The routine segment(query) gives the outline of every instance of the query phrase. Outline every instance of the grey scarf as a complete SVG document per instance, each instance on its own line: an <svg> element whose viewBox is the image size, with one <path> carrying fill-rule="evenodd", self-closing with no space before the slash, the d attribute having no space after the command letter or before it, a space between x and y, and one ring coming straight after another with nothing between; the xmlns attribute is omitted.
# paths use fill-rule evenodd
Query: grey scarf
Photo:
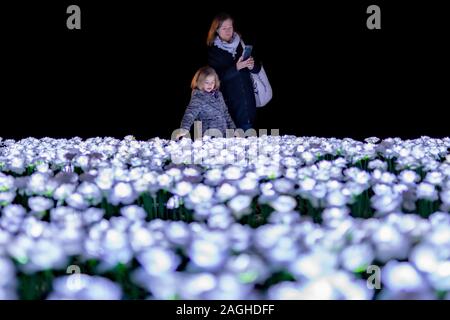
<svg viewBox="0 0 450 320"><path fill-rule="evenodd" d="M232 54L233 58L235 57L237 48L240 43L240 36L236 33L234 33L231 42L228 42L221 40L219 36L216 36L215 40L214 41L214 45L221 49L222 49Z"/></svg>

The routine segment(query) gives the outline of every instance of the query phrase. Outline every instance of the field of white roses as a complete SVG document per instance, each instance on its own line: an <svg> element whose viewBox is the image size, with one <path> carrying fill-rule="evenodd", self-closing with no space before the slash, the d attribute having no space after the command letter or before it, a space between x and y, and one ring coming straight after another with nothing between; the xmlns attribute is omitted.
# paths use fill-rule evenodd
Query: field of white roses
<svg viewBox="0 0 450 320"><path fill-rule="evenodd" d="M260 137L171 141L157 138L142 142L129 135L122 140L113 138L70 139L28 138L19 141L0 139L0 299L450 299L450 139L421 138L412 140L369 138L365 140L285 136L266 136Z"/></svg>

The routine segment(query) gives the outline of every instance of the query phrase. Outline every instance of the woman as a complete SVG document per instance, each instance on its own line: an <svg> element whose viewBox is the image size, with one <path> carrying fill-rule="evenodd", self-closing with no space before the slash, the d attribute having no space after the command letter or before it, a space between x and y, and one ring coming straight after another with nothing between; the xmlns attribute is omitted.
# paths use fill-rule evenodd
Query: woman
<svg viewBox="0 0 450 320"><path fill-rule="evenodd" d="M243 62L242 56L243 48L240 35L234 31L233 24L233 19L227 13L221 13L215 17L212 23L207 37L208 53L208 64L215 69L219 76L221 83L221 90L230 113L237 127L246 130L254 126L256 114L256 103L254 94L253 83L249 72L259 73L261 66L255 62L252 56Z"/></svg>

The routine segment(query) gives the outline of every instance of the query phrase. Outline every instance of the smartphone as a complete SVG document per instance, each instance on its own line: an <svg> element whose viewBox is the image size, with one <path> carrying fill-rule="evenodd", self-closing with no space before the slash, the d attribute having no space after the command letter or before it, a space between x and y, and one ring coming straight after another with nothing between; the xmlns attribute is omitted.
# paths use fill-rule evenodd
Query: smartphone
<svg viewBox="0 0 450 320"><path fill-rule="evenodd" d="M243 61L247 60L251 55L253 46L251 45L245 45L243 52Z"/></svg>

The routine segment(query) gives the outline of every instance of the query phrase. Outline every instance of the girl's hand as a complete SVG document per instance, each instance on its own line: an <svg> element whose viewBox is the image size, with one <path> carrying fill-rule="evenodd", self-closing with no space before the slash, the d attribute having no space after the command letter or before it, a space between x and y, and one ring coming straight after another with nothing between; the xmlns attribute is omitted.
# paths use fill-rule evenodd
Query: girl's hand
<svg viewBox="0 0 450 320"><path fill-rule="evenodd" d="M188 132L184 130L179 132L178 132L175 137L175 140L179 140L180 138L185 136Z"/></svg>
<svg viewBox="0 0 450 320"><path fill-rule="evenodd" d="M241 138L239 137L244 138L245 138L245 135L243 131L241 133L241 130L235 130L234 135L234 137Z"/></svg>

